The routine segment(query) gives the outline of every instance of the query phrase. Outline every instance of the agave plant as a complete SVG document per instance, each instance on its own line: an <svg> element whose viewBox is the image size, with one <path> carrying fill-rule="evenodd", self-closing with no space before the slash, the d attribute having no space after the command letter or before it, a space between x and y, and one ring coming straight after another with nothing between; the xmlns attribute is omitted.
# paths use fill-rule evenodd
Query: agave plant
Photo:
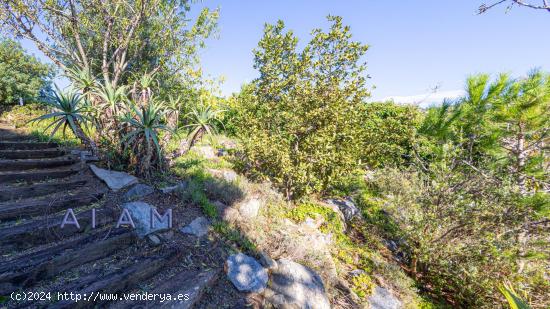
<svg viewBox="0 0 550 309"><path fill-rule="evenodd" d="M86 95L96 87L97 82L90 69L88 68L81 68L76 66L74 67L70 67L66 69L64 76L70 79L74 86L78 89L85 95Z"/></svg>
<svg viewBox="0 0 550 309"><path fill-rule="evenodd" d="M222 110L214 110L210 105L205 107L201 107L195 108L189 113L186 116L188 123L185 127L190 129L188 136L188 141L189 149L194 146L196 142L200 140L205 134L212 134L216 133L216 123L220 124L223 128L223 123L217 119L217 115L225 111Z"/></svg>
<svg viewBox="0 0 550 309"><path fill-rule="evenodd" d="M519 296L513 288L513 287L508 284L499 287L499 288L502 294L504 295L508 302L511 309L531 309L531 308L523 298Z"/></svg>
<svg viewBox="0 0 550 309"><path fill-rule="evenodd" d="M147 105L152 98L152 90L151 88L156 80L155 77L155 73L145 73L135 81L133 87L132 91L133 98L135 102L139 102L140 105Z"/></svg>
<svg viewBox="0 0 550 309"><path fill-rule="evenodd" d="M181 96L176 97L170 96L166 104L168 111L166 115L167 121L168 126L169 126L174 129L176 129L179 125L179 118L181 109L182 101L183 103Z"/></svg>
<svg viewBox="0 0 550 309"><path fill-rule="evenodd" d="M94 141L87 136L82 129L82 125L85 125L91 120L87 115L89 111L88 107L82 96L77 91L70 89L63 93L56 85L56 90L44 103L52 109L52 112L33 119L29 122L39 121L40 122L47 119L53 119L52 123L46 127L45 131L46 131L53 127L50 137L50 141L57 131L63 126L63 135L65 136L68 127L72 130L76 137L80 139L82 143L91 149L94 154L98 154L98 150Z"/></svg>
<svg viewBox="0 0 550 309"><path fill-rule="evenodd" d="M122 141L127 147L131 149L139 166L138 170L140 174L149 177L153 162L160 166L162 161L162 156L161 147L159 141L158 133L163 130L170 131L170 129L162 123L165 111L165 106L161 103L152 101L147 106L139 106L134 103L129 105L129 110L121 119L121 125L126 127L120 128L125 131L122 137Z"/></svg>
<svg viewBox="0 0 550 309"><path fill-rule="evenodd" d="M98 106L99 112L104 113L107 119L111 119L116 120L116 117L118 117L122 106L127 100L127 90L126 86L115 87L110 84L106 84L96 88L95 92L101 102Z"/></svg>

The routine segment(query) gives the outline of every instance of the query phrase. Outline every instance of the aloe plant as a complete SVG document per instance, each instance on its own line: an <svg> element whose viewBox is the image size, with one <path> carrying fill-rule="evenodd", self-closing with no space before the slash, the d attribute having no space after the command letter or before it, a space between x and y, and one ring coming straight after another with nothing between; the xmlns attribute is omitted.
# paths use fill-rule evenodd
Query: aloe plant
<svg viewBox="0 0 550 309"><path fill-rule="evenodd" d="M519 296L513 288L513 287L507 284L506 284L500 287L499 288L502 294L504 295L508 302L511 309L531 309L531 308L523 298Z"/></svg>
<svg viewBox="0 0 550 309"><path fill-rule="evenodd" d="M179 124L179 119L180 113L182 106L183 101L181 97L181 96L176 97L170 96L167 102L166 101L166 106L168 110L167 115L167 123L170 127L174 129L174 130L178 128Z"/></svg>
<svg viewBox="0 0 550 309"><path fill-rule="evenodd" d="M98 106L98 110L102 113L107 113L107 118L111 119L111 118L115 119L119 114L121 107L127 100L127 94L128 92L126 86L115 87L110 84L106 84L96 88L95 92L100 100L101 102Z"/></svg>
<svg viewBox="0 0 550 309"><path fill-rule="evenodd" d="M134 103L130 104L128 112L121 118L121 124L126 132L122 137L122 142L131 149L139 162L139 173L147 177L150 175L150 171L153 163L161 164L162 154L158 134L161 130L172 131L161 122L164 116L165 110L165 106L161 103L152 101L147 106L139 106ZM156 152L156 158L153 157Z"/></svg>
<svg viewBox="0 0 550 309"><path fill-rule="evenodd" d="M201 107L195 108L189 113L186 116L188 123L185 127L190 129L188 136L188 140L189 148L193 147L194 144L202 138L204 134L212 134L216 133L216 123L220 124L223 128L223 123L217 119L217 115L225 111L222 110L214 110L210 105L205 107Z"/></svg>
<svg viewBox="0 0 550 309"><path fill-rule="evenodd" d="M154 71L153 73L146 73L139 77L134 83L132 91L134 101L139 103L141 105L147 105L152 98L153 93L151 88L156 80Z"/></svg>
<svg viewBox="0 0 550 309"><path fill-rule="evenodd" d="M52 109L52 112L33 119L29 122L39 121L40 122L47 119L53 119L52 123L46 127L45 132L53 127L50 137L50 141L58 130L63 126L63 135L65 136L68 127L72 130L76 137L80 139L82 143L91 149L94 154L98 154L98 150L94 141L87 136L82 129L82 125L87 125L85 124L91 120L88 116L89 110L85 101L81 95L74 90L70 89L65 92L61 91L56 85L56 90L44 103Z"/></svg>
<svg viewBox="0 0 550 309"><path fill-rule="evenodd" d="M93 75L90 69L82 68L76 66L74 67L70 67L66 69L64 76L70 79L75 87L81 91L85 96L96 87L97 83L96 79Z"/></svg>

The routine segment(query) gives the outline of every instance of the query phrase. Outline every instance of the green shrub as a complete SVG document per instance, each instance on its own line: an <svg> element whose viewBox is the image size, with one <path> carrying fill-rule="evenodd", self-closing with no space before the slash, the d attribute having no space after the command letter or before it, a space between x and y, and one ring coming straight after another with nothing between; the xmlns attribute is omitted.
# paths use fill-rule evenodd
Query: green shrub
<svg viewBox="0 0 550 309"><path fill-rule="evenodd" d="M340 17L328 17L333 24L327 34L319 29L313 30L313 38L301 52L296 50L297 40L291 32L285 32L282 20L275 25L268 25L255 53L255 66L260 72L260 77L245 89L238 106L240 127L237 131L243 140L243 155L241 168L252 175L268 178L283 191L288 199L296 199L311 193L327 191L335 182L360 166L361 140L361 118L364 100L369 96L365 86L365 66L361 59L368 47L358 42L352 41L349 27L343 26Z"/></svg>
<svg viewBox="0 0 550 309"><path fill-rule="evenodd" d="M418 145L417 130L421 123L423 116L421 112L416 106L406 105L399 105L392 102L384 102L382 103L368 103L365 108L363 124L364 132L364 144L363 159L370 167L374 168L382 166L394 166L410 162L413 156L414 148Z"/></svg>
<svg viewBox="0 0 550 309"><path fill-rule="evenodd" d="M549 231L536 223L541 221L536 211L541 197L536 198L537 205L533 205L533 198L525 198L511 190L513 180L498 182L492 181L477 173L467 173L458 168L432 166L432 173L428 175L390 169L380 170L373 178L371 184L377 193L376 197L366 195L358 201L369 223L378 225L388 238L399 241L410 271L426 286L430 286L430 292L439 297L446 295L454 300L456 304L464 307L491 308L502 305L503 300L498 289L501 282L508 281L529 291L529 295L542 307L548 306L550 302L547 292L550 287L549 281L537 279L548 275L550 257L546 249Z"/></svg>

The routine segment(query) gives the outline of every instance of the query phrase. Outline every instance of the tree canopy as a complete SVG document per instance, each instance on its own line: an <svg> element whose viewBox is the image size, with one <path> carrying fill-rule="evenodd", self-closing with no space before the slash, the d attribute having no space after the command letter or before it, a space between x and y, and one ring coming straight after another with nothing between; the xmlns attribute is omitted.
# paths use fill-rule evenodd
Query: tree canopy
<svg viewBox="0 0 550 309"><path fill-rule="evenodd" d="M36 44L39 49L57 65L64 70L75 67L90 72L92 76L101 77L103 83L115 86L146 72L162 72L167 76L177 74L189 74L197 60L196 50L204 45L204 40L216 30L218 10L203 9L193 23L189 15L192 1L182 0L125 1L121 0L95 1L87 0L59 0L51 1L5 0L0 8L0 18L4 30L17 36L27 38Z"/></svg>
<svg viewBox="0 0 550 309"><path fill-rule="evenodd" d="M16 104L21 97L24 101L34 101L49 88L53 76L55 71L53 66L41 62L35 57L26 53L19 43L8 39L0 39L0 105L5 104Z"/></svg>

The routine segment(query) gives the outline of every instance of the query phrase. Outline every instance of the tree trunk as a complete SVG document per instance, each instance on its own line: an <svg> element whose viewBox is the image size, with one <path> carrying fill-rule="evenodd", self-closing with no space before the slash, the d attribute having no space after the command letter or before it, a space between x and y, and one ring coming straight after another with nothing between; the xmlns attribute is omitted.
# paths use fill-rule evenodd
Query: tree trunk
<svg viewBox="0 0 550 309"><path fill-rule="evenodd" d="M526 157L525 142L524 123L518 123L519 130L517 135L516 146L516 168L515 168L517 184L520 190L521 194L525 194L527 192L526 183L526 179L524 171L526 163L527 155Z"/></svg>
<svg viewBox="0 0 550 309"><path fill-rule="evenodd" d="M75 121L75 129L74 133L81 141L87 148L91 149L93 155L98 155L99 153L97 146L93 140L86 136L81 127L79 122Z"/></svg>
<svg viewBox="0 0 550 309"><path fill-rule="evenodd" d="M148 143L148 141L144 141L145 147L145 155L142 159L140 166L140 173L147 179L149 178L151 170L152 162L152 157L153 153L151 144Z"/></svg>

